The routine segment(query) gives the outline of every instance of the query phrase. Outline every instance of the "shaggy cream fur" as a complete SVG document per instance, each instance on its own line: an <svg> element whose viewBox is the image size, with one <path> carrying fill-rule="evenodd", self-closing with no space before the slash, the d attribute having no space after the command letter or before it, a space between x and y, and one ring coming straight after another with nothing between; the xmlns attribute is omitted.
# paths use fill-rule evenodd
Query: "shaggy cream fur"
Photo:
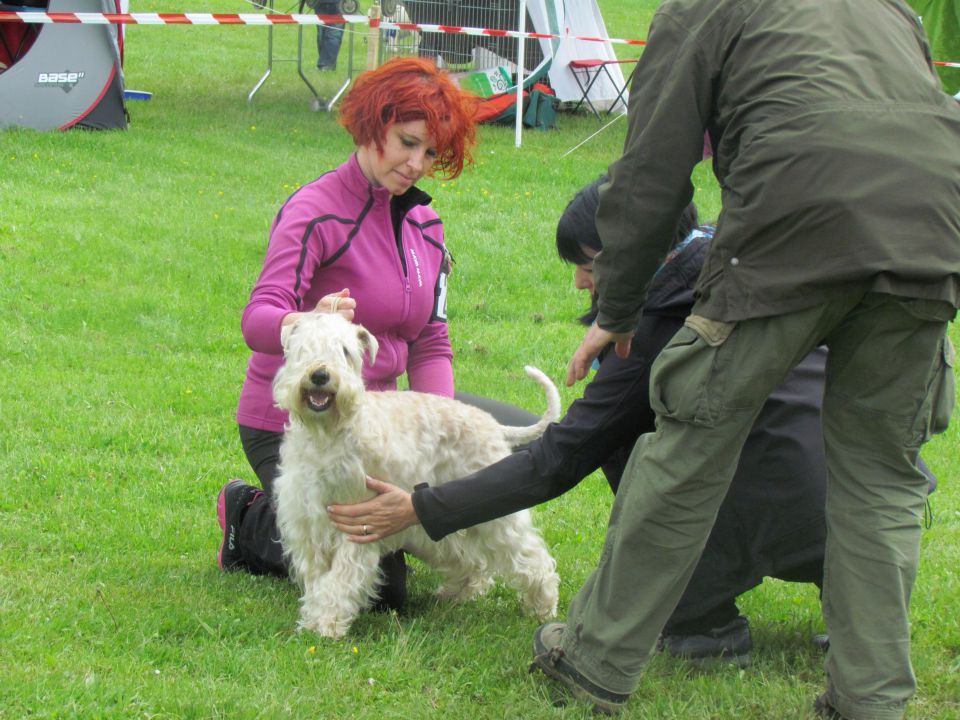
<svg viewBox="0 0 960 720"><path fill-rule="evenodd" d="M337 314L311 313L284 330L283 341L285 360L274 381L274 401L291 416L281 447L280 473L275 488L278 524L292 574L302 587L300 626L327 637L342 638L356 616L373 598L378 582L378 557L401 547L439 570L445 579L438 594L455 601L464 601L486 590L498 575L519 592L525 607L541 619L556 614L559 580L554 561L527 510L470 528L433 543L418 525L370 545L350 543L329 521L325 508L331 504L356 502L372 496L364 484L367 474L410 489L420 481L435 485L470 474L508 455L512 447L536 439L560 414L560 397L554 384L536 368L526 367L527 374L543 386L549 406L535 426L503 427L484 411L448 398L409 391L366 393L360 376L364 354L374 363L377 350L376 338L360 325L350 323Z"/></svg>

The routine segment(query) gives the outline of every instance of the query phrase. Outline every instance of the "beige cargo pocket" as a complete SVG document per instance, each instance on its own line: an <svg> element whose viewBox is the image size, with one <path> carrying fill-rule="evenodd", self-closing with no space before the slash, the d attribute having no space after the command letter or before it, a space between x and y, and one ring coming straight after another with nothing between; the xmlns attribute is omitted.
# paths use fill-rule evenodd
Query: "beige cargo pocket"
<svg viewBox="0 0 960 720"><path fill-rule="evenodd" d="M717 366L717 349L728 337L735 324L707 322L712 324L705 337L696 330L697 324L695 320L685 324L661 352L652 367L650 392L651 406L657 415L706 427L715 427L719 414L711 389Z"/></svg>

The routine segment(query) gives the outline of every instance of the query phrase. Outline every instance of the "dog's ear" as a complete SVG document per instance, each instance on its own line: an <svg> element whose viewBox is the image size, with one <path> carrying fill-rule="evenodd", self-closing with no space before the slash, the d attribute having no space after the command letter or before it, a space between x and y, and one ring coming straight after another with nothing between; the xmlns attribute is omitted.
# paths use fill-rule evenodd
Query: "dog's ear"
<svg viewBox="0 0 960 720"><path fill-rule="evenodd" d="M297 323L294 322L289 324L281 326L280 333L280 339L284 354L288 349L289 341L292 334Z"/></svg>
<svg viewBox="0 0 960 720"><path fill-rule="evenodd" d="M357 335L361 345L369 354L369 363L371 367L374 364L378 350L378 342L374 335L363 327L358 325L357 328Z"/></svg>

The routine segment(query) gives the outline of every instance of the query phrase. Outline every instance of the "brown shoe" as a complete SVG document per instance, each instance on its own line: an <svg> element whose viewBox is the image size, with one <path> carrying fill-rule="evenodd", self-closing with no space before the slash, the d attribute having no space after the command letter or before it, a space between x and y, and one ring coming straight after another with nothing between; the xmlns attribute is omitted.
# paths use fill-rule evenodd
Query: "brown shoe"
<svg viewBox="0 0 960 720"><path fill-rule="evenodd" d="M540 626L534 634L534 659L530 667L530 673L538 669L549 677L562 683L577 698L593 705L594 714L617 715L629 698L628 694L614 693L598 686L583 676L564 656L564 652L560 644L566 623L552 622Z"/></svg>

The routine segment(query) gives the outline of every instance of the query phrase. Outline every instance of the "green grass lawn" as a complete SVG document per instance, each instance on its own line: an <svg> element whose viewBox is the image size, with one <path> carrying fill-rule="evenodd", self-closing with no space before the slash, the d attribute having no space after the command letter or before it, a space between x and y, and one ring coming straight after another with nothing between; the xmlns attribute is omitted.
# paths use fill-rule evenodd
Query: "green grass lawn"
<svg viewBox="0 0 960 720"><path fill-rule="evenodd" d="M279 62L251 106L246 97L266 65L265 27L128 27L126 87L153 92L153 101L129 104L131 127L118 133L0 131L0 692L0 718L587 718L585 706L552 707L549 684L526 673L536 621L523 615L514 594L499 588L474 603L455 608L432 600L437 577L420 563L410 583L411 605L401 616L364 614L339 643L295 632L298 591L288 582L217 571L216 493L231 476L253 480L237 439L234 412L248 354L239 329L239 317L261 266L269 223L290 192L343 161L352 145L331 115L310 111L311 96L290 62ZM449 311L458 387L540 410L542 393L522 373L524 363L536 364L559 382L583 331L574 321L586 304L552 246L556 221L569 198L620 154L625 127L622 119L570 154L565 154L601 127L590 115L561 114L557 131L525 133L517 150L512 128L484 127L476 164L455 182L426 181L457 263L451 283ZM806 718L822 683L822 659L810 641L822 627L815 587L770 581L743 597L742 608L752 619L756 648L753 668L700 671L656 656L624 715L629 718ZM924 452L940 481L913 604L914 654L919 690L909 718L960 718L960 559L959 422ZM561 615L598 558L611 500L600 475L534 513L559 563L562 580ZM655 1L602 0L610 36L643 39ZM207 3L137 2L132 10L253 11L239 0ZM323 94L331 95L341 78L314 72L313 28L304 30L307 74ZM720 198L707 167L695 176L704 217L715 216ZM276 30L277 56L294 56L296 27ZM617 46L622 57L637 56L639 47ZM362 64L365 40L357 36L354 51ZM562 388L565 407L581 391Z"/></svg>

